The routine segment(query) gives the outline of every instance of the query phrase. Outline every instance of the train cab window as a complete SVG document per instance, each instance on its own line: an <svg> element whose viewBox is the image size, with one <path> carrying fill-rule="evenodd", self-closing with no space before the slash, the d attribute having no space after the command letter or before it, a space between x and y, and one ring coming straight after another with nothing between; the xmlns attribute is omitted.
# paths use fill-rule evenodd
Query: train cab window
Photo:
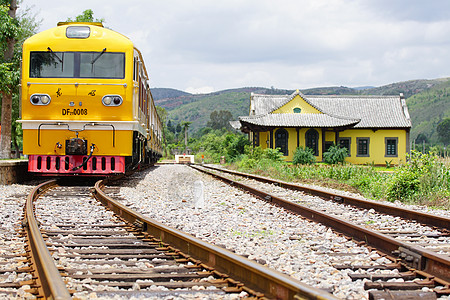
<svg viewBox="0 0 450 300"><path fill-rule="evenodd" d="M62 52L31 52L30 61L30 78L58 78L73 77L74 69L74 53Z"/></svg>
<svg viewBox="0 0 450 300"><path fill-rule="evenodd" d="M123 79L125 76L125 53L99 52L64 52L42 51L30 52L30 78L100 78Z"/></svg>
<svg viewBox="0 0 450 300"><path fill-rule="evenodd" d="M80 78L115 78L119 79L124 78L124 59L125 61L124 53L93 52L81 52L80 55Z"/></svg>

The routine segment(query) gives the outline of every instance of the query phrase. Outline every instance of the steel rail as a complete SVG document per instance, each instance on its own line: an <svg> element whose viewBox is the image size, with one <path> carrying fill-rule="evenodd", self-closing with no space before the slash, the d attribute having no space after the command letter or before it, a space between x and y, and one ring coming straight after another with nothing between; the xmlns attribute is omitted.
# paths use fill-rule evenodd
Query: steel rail
<svg viewBox="0 0 450 300"><path fill-rule="evenodd" d="M355 239L366 243L388 254L393 254L398 255L401 262L406 265L440 278L445 285L450 285L450 258L425 249L424 248L400 242L388 236L372 230L366 229L336 217L309 208L256 189L252 187L208 171L197 166L191 165L191 167L197 170L210 175L232 185L247 191L261 199L279 206L298 214L308 219L332 228Z"/></svg>
<svg viewBox="0 0 450 300"><path fill-rule="evenodd" d="M32 266L37 275L38 286L39 294L46 299L54 299L56 300L71 299L71 296L61 276L41 234L41 233L34 215L33 202L36 199L47 190L57 185L56 180L51 180L41 184L34 188L27 198L26 203L24 225L28 238L29 248L32 254L31 257L33 264Z"/></svg>
<svg viewBox="0 0 450 300"><path fill-rule="evenodd" d="M333 193L318 188L314 188L298 184L290 183L278 180L256 175L215 167L207 165L202 165L202 167L227 173L235 175L242 176L262 182L274 184L284 188L301 191L317 196L337 201L350 205L362 208L370 209L372 208L381 213L398 216L406 219L415 220L420 223L445 229L450 230L450 218L433 215L395 206L387 205L377 201L366 200L366 199L350 196L339 193Z"/></svg>
<svg viewBox="0 0 450 300"><path fill-rule="evenodd" d="M107 207L114 212L127 221L133 224L139 224L143 232L146 232L165 243L169 244L195 259L202 261L203 263L244 283L250 288L263 293L265 297L281 299L337 299L336 297L322 290L311 287L300 282L286 275L263 266L220 247L212 245L181 231L172 228L131 210L117 201L107 196L102 190L105 183L104 181L98 181L92 191L95 197Z"/></svg>

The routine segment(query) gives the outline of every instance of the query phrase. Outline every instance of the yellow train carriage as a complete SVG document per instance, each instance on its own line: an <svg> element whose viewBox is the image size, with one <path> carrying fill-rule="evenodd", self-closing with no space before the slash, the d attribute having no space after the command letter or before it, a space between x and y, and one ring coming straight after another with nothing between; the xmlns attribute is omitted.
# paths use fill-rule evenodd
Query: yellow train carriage
<svg viewBox="0 0 450 300"><path fill-rule="evenodd" d="M154 106L147 81L148 76L140 53L129 39L118 33L105 28L99 23L59 23L57 27L39 33L26 40L23 47L21 113L24 138L24 154L29 155L29 171L47 174L100 174L123 173L128 168L156 161L160 155L160 149L149 147L148 141L152 139L152 129L149 122Z"/></svg>

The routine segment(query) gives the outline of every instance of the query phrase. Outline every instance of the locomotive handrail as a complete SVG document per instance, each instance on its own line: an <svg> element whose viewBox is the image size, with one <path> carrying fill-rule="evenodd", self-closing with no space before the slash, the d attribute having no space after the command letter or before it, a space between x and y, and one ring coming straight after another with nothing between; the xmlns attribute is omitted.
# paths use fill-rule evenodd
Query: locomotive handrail
<svg viewBox="0 0 450 300"><path fill-rule="evenodd" d="M55 122L53 123L41 123L38 127L38 146L42 146L40 144L40 134L41 126L60 126L65 125L67 126L67 130L74 132L77 132L84 131L86 126L110 126L112 127L113 137L113 147L115 147L115 128L113 124L98 123L92 122L87 123L83 124L83 128L81 129L75 129L77 130L70 129L70 124L66 123L59 122Z"/></svg>
<svg viewBox="0 0 450 300"><path fill-rule="evenodd" d="M37 85L76 85L74 86L83 85L105 85L118 86L122 86L127 87L127 84L125 83L121 84L123 83L77 83L79 82L71 83L65 83L47 82L49 83L42 82L36 83L38 82L27 82L27 86L31 86L32 84Z"/></svg>

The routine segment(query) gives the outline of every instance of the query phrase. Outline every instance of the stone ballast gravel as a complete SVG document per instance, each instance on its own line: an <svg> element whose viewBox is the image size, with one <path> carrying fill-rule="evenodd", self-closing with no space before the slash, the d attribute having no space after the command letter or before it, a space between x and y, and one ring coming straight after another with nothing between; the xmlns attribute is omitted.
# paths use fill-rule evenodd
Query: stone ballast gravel
<svg viewBox="0 0 450 300"><path fill-rule="evenodd" d="M18 230L20 229L26 197L22 197L31 191L32 186L14 184L12 185L0 185L0 238L0 269L7 270L5 269L23 268L28 267L27 263L23 261L24 257L19 256L25 254L25 238L18 235ZM35 299L35 296L26 292L31 286L25 285L17 290L5 288L0 288L0 299ZM6 272L0 278L0 283L7 283L27 281L32 279L31 275L26 273ZM18 255L14 258L5 258L1 255ZM16 292L16 297L14 293L2 293L2 291Z"/></svg>
<svg viewBox="0 0 450 300"><path fill-rule="evenodd" d="M125 204L149 217L209 242L228 249L293 277L307 284L331 291L336 296L343 299L367 299L367 291L363 290L364 281L360 280L353 282L347 274L356 272L351 270L338 270L333 267L333 263L343 264L372 265L387 263L387 259L336 234L324 226L306 220L296 215L257 199L242 191L211 178L186 166L178 165L163 165L137 176L119 190ZM203 181L205 198L203 208L195 208L193 188L195 181ZM396 273L396 270L379 270L374 273Z"/></svg>
<svg viewBox="0 0 450 300"><path fill-rule="evenodd" d="M428 235L439 235L440 231L413 221L408 223L403 219L399 217L379 213L372 209L357 208L350 205L340 204L307 194L301 191L295 191L283 188L275 184L264 183L259 181L225 173L225 177L256 188L270 194L298 204L345 220L352 223L369 229L387 233L388 232L396 232L393 237L413 244L416 243L423 247L444 255L449 253L444 250L439 250L439 247L447 248L450 243L450 237L430 238L425 237ZM441 216L450 218L450 213L447 211L440 210L434 212ZM421 238L404 236L403 234L408 234L410 233L418 234ZM425 208L420 208L420 211L425 212ZM224 175L224 172L218 175ZM340 194L346 194L341 191Z"/></svg>

